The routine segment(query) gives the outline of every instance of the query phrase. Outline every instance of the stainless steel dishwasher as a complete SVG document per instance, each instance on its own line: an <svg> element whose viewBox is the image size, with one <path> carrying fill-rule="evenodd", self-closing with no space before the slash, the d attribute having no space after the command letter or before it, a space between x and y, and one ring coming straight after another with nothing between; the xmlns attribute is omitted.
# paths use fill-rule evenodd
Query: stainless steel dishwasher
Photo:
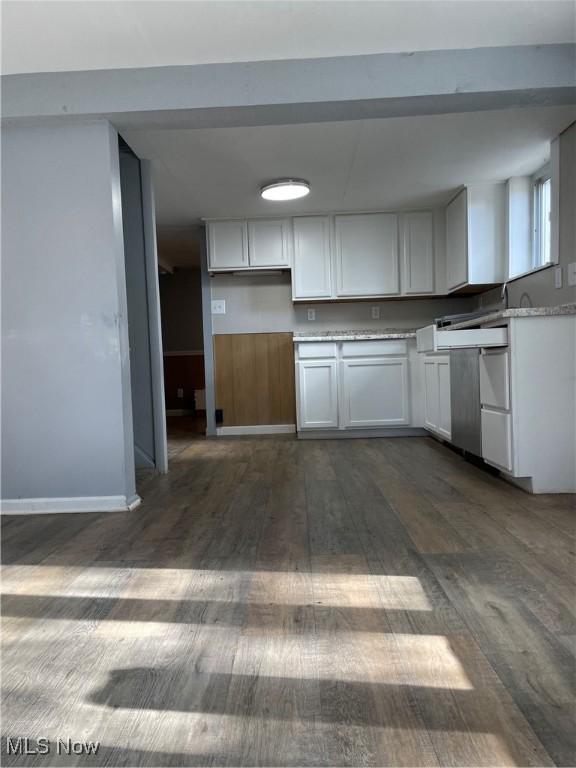
<svg viewBox="0 0 576 768"><path fill-rule="evenodd" d="M480 351L477 347L468 349L450 350L451 423L451 441L454 446L481 458L482 452L479 362Z"/></svg>

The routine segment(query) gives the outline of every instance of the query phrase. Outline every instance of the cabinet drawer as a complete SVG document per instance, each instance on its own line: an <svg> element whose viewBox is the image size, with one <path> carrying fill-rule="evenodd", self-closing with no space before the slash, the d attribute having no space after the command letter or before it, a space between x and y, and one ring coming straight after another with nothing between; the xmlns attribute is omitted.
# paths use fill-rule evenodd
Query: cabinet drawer
<svg viewBox="0 0 576 768"><path fill-rule="evenodd" d="M404 340L369 340L367 341L351 341L342 343L342 356L347 358L350 357L363 357L393 355L407 355L407 342Z"/></svg>
<svg viewBox="0 0 576 768"><path fill-rule="evenodd" d="M508 328L486 328L451 330L439 330L434 324L417 330L417 352L432 352L452 349L467 348L500 347L508 345Z"/></svg>
<svg viewBox="0 0 576 768"><path fill-rule="evenodd" d="M506 410L510 409L509 382L509 358L507 349L491 352L483 351L480 357L480 387L481 405Z"/></svg>
<svg viewBox="0 0 576 768"><path fill-rule="evenodd" d="M337 346L335 342L310 342L306 343L298 343L298 353L299 359L318 359L335 358L337 355Z"/></svg>
<svg viewBox="0 0 576 768"><path fill-rule="evenodd" d="M512 470L512 447L511 418L510 414L483 408L481 414L482 438L482 456L485 461L498 467L510 471Z"/></svg>

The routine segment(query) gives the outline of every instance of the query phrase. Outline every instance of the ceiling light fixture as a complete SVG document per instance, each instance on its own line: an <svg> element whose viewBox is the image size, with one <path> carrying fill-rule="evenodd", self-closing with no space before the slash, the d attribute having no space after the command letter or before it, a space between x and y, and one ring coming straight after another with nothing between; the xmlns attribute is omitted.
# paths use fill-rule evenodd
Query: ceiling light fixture
<svg viewBox="0 0 576 768"><path fill-rule="evenodd" d="M272 201L288 201L304 197L310 193L310 186L307 181L300 179L281 179L262 186L260 190L260 194L264 199Z"/></svg>

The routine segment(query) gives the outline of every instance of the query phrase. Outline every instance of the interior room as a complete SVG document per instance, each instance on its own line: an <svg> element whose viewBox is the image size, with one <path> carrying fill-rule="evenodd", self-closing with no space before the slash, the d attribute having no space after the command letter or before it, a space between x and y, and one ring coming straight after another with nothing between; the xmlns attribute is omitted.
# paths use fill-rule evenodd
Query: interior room
<svg viewBox="0 0 576 768"><path fill-rule="evenodd" d="M568 766L575 765L576 315L576 6L570 0L309 2L3 1L2 13L2 527L2 764L17 766Z"/></svg>

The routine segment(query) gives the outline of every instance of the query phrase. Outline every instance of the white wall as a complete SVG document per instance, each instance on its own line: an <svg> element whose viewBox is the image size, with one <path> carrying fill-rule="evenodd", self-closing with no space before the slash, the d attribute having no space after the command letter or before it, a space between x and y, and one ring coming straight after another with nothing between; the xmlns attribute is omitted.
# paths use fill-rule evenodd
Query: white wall
<svg viewBox="0 0 576 768"><path fill-rule="evenodd" d="M84 508L123 506L135 497L124 259L117 134L105 120L84 124L11 127L2 132L2 499L84 499ZM21 502L22 511L29 511L33 503ZM7 510L19 505L17 501L4 505Z"/></svg>
<svg viewBox="0 0 576 768"><path fill-rule="evenodd" d="M563 288L555 289L554 276L555 270L554 266L547 268L510 282L508 286L509 306L513 307L524 306L552 306L576 301L576 288L567 285L567 264L576 260L576 122L559 136L559 188L558 192L559 206L558 220L559 228L559 264L562 268L563 276ZM496 304L500 301L500 288L483 294L479 300L480 305L487 307Z"/></svg>
<svg viewBox="0 0 576 768"><path fill-rule="evenodd" d="M215 275L211 278L212 298L226 300L226 315L212 315L213 329L214 334L273 332L282 332L308 330L397 328L411 328L420 327L431 322L437 317L445 314L470 311L474 299L466 297L455 297L447 299L387 300L364 302L293 304L291 295L290 278L286 272L275 276L241 275ZM380 307L380 320L371 320L371 309L374 305ZM316 322L307 321L307 307L313 307L316 312Z"/></svg>

